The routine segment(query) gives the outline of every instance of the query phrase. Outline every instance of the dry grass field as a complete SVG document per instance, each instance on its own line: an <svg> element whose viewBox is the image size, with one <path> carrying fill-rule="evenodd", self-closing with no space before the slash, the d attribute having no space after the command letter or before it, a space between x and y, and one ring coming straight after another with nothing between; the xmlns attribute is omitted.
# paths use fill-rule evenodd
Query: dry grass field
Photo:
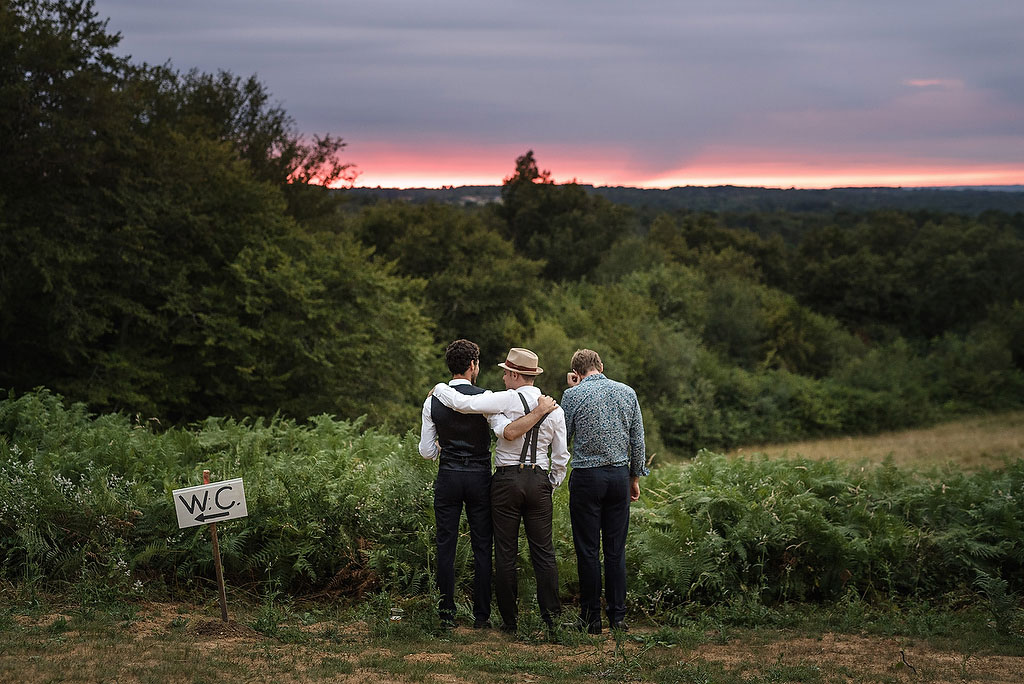
<svg viewBox="0 0 1024 684"><path fill-rule="evenodd" d="M869 436L803 441L777 445L759 445L749 446L729 452L732 456L762 454L772 457L803 457L817 460L828 459L850 462L879 463L889 457L899 467L940 467L948 464L964 469L997 468L1009 461L1024 457L1024 411L970 418L926 428L885 433Z"/></svg>

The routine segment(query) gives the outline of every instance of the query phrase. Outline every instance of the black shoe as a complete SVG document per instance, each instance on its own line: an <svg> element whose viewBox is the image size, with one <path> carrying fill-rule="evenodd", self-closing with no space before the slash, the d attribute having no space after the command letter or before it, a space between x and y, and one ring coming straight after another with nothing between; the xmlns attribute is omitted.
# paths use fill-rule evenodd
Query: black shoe
<svg viewBox="0 0 1024 684"><path fill-rule="evenodd" d="M602 625L599 623L595 624L591 624L587 626L587 633L593 635L600 635L602 632Z"/></svg>
<svg viewBox="0 0 1024 684"><path fill-rule="evenodd" d="M440 627L445 630L451 630L456 628L456 622L452 619L440 619Z"/></svg>
<svg viewBox="0 0 1024 684"><path fill-rule="evenodd" d="M511 624L503 623L500 628L502 632L514 634L517 633L517 624L513 623Z"/></svg>
<svg viewBox="0 0 1024 684"><path fill-rule="evenodd" d="M492 623L488 620L476 619L473 625L473 629L477 630L484 629L492 629Z"/></svg>
<svg viewBox="0 0 1024 684"><path fill-rule="evenodd" d="M611 623L610 628L612 631L628 632L629 628L626 622L622 620L615 622Z"/></svg>

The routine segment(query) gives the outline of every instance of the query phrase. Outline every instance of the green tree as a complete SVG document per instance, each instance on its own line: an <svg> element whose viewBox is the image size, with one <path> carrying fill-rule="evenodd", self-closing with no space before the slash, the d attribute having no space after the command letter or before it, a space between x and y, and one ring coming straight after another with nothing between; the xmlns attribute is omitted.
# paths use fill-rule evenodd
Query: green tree
<svg viewBox="0 0 1024 684"><path fill-rule="evenodd" d="M550 172L539 170L531 150L516 160L516 172L503 183L502 202L496 211L505 223L507 233L520 253L530 258L545 260L543 275L551 280L574 280L588 275L598 266L602 257L611 250L617 240L635 231L630 210L614 204L602 197L589 194L575 182L558 185L551 180Z"/></svg>
<svg viewBox="0 0 1024 684"><path fill-rule="evenodd" d="M267 107L262 86L223 75L212 79L193 74L183 79L165 67L134 67L111 53L118 40L95 15L91 2L55 3L23 1L0 4L0 88L3 132L13 161L0 169L0 384L22 390L43 384L100 409L124 409L184 420L214 415L331 412L351 416L368 413L376 419L412 417L430 338L429 322L419 311L417 285L374 260L362 246L339 235L313 233L295 220L290 190L311 181L310 150L297 141L282 111Z"/></svg>
<svg viewBox="0 0 1024 684"><path fill-rule="evenodd" d="M398 273L425 281L425 310L435 322L439 346L459 337L471 338L481 346L482 357L486 360L498 358L511 345L521 345L523 334L531 319L530 306L540 288L537 279L542 263L522 256L511 243L486 223L479 213L437 204L416 206L400 203L385 203L366 209L351 221L355 232L363 242L373 247L379 256L394 261Z"/></svg>

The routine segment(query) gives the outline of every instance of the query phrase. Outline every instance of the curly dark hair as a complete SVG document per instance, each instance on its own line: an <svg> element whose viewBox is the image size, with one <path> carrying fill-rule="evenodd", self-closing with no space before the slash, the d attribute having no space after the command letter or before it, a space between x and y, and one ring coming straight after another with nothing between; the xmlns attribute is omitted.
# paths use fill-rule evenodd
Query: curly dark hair
<svg viewBox="0 0 1024 684"><path fill-rule="evenodd" d="M453 375L457 375L465 373L469 368L472 361L479 361L480 355L480 347L475 343L466 339L458 339L449 344L445 351L445 359L448 367Z"/></svg>

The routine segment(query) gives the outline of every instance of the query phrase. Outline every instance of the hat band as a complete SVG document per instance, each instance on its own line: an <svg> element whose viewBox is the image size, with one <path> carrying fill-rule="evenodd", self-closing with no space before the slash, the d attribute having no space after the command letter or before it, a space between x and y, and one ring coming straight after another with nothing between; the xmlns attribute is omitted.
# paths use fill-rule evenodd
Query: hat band
<svg viewBox="0 0 1024 684"><path fill-rule="evenodd" d="M521 366L509 360L505 360L505 365L512 369L518 371L535 372L537 369L537 367L531 367Z"/></svg>

